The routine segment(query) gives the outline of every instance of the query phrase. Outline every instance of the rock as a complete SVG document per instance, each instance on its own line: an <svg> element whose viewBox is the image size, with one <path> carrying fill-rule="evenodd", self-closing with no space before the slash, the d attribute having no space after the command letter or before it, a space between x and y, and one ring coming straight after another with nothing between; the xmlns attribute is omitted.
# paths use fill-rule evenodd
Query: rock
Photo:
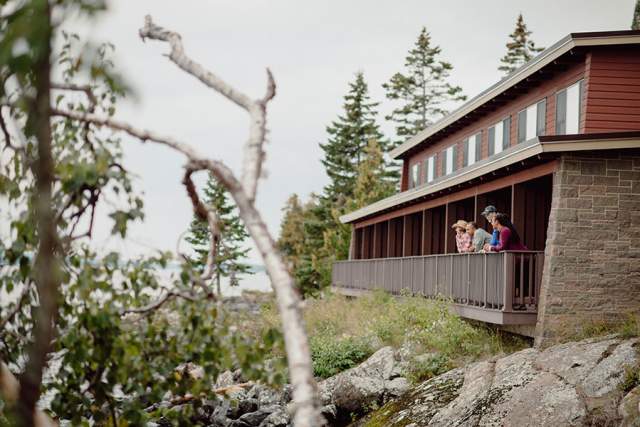
<svg viewBox="0 0 640 427"><path fill-rule="evenodd" d="M386 396L391 397L398 397L405 393L409 388L409 383L406 378L398 377L384 383L384 385Z"/></svg>
<svg viewBox="0 0 640 427"><path fill-rule="evenodd" d="M338 418L338 414L336 406L332 404L328 405L326 405L321 408L321 414L325 419L329 425L333 425L337 420Z"/></svg>
<svg viewBox="0 0 640 427"><path fill-rule="evenodd" d="M232 372L228 370L226 370L218 375L218 376L215 383L215 388L229 387L230 386L237 383L234 379L234 376Z"/></svg>
<svg viewBox="0 0 640 427"><path fill-rule="evenodd" d="M373 405L381 403L384 398L388 383L391 387L391 394L399 392L400 382L389 383L394 376L394 370L397 364L394 351L391 347L383 347L358 366L343 372L323 381L318 385L323 405L334 404L338 411L347 414L354 412L362 412Z"/></svg>
<svg viewBox="0 0 640 427"><path fill-rule="evenodd" d="M231 405L227 413L227 417L233 420L237 419L244 414L252 412L258 410L259 406L258 400L254 398L246 398L238 401L236 405Z"/></svg>
<svg viewBox="0 0 640 427"><path fill-rule="evenodd" d="M180 373L189 377L194 380L198 380L204 378L204 368L191 362L187 362L179 365L175 368L176 372Z"/></svg>
<svg viewBox="0 0 640 427"><path fill-rule="evenodd" d="M262 407L256 411L244 414L238 420L234 421L238 427L243 426L258 426L271 414L281 409L276 406L269 406L267 407Z"/></svg>
<svg viewBox="0 0 640 427"><path fill-rule="evenodd" d="M366 418L374 425L463 426L496 426L500 425L529 426L551 425L555 426L618 425L622 418L624 425L640 427L639 416L640 386L624 396L620 386L624 379L625 366L637 366L640 359L638 353L639 339L623 340L614 336L559 345L543 350L527 349L504 357L476 363L449 372L412 387L398 399L389 402Z"/></svg>
<svg viewBox="0 0 640 427"><path fill-rule="evenodd" d="M279 409L269 415L260 423L259 427L285 427L289 425L290 419L289 415L283 409Z"/></svg>
<svg viewBox="0 0 640 427"><path fill-rule="evenodd" d="M621 427L640 427L640 386L638 386L633 389L622 399L618 408L618 414L621 418Z"/></svg>

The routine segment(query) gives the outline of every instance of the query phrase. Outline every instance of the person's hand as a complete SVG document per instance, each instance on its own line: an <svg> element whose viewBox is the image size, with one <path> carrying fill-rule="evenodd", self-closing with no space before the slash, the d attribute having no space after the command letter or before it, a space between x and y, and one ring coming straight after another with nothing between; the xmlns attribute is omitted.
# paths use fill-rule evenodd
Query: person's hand
<svg viewBox="0 0 640 427"><path fill-rule="evenodd" d="M491 247L490 244L486 243L483 248L483 249L485 252L489 252L491 251Z"/></svg>

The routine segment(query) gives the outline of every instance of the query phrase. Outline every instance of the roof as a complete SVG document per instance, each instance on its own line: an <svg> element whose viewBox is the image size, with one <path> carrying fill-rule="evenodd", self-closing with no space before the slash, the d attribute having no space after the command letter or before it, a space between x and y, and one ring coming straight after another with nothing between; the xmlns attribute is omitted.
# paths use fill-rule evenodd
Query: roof
<svg viewBox="0 0 640 427"><path fill-rule="evenodd" d="M588 32L571 33L543 51L533 59L487 89L468 101L459 108L417 134L390 152L392 158L402 158L407 152L438 132L453 124L487 102L526 79L530 76L568 52L577 47L635 44L640 44L640 31L636 30L620 31Z"/></svg>
<svg viewBox="0 0 640 427"><path fill-rule="evenodd" d="M462 184L505 167L545 153L640 148L640 132L616 132L616 133L540 136L509 148L496 155L482 160L459 170L453 174L442 177L432 182L391 196L340 217L341 223L348 223L371 216L401 204L416 202L421 198L434 194L457 185Z"/></svg>

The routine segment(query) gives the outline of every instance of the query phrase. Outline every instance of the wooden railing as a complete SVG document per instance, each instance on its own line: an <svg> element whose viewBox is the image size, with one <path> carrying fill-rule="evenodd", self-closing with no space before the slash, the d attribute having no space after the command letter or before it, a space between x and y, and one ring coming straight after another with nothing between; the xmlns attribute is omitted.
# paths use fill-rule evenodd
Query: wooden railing
<svg viewBox="0 0 640 427"><path fill-rule="evenodd" d="M536 311L541 280L544 256L542 251L508 251L510 252L491 253L453 254L343 261L334 263L332 273L332 286L346 289L365 290L383 289L396 295L404 292L429 297L444 296L459 304L508 313Z"/></svg>

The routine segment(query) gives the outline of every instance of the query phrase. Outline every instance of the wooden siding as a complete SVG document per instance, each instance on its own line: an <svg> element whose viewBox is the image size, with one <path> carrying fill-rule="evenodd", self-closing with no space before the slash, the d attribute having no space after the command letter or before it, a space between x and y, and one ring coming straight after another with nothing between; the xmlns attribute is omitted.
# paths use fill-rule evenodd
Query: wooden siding
<svg viewBox="0 0 640 427"><path fill-rule="evenodd" d="M565 88L585 77L585 71L586 57L585 60L572 65L563 72L552 77L526 93L515 98L506 104L497 108L491 113L470 125L465 127L443 139L434 141L418 152L405 160L405 171L414 164L422 162L432 155L437 154L436 161L436 176L441 176L441 151L454 144L458 145L457 167L462 168L462 161L463 141L481 131L481 146L482 158L488 157L488 128L498 122L509 116L511 117L510 140L510 147L517 144L517 113L528 106L545 98L547 102L545 123L546 127L546 134L555 134L555 96L556 92Z"/></svg>
<svg viewBox="0 0 640 427"><path fill-rule="evenodd" d="M640 130L640 46L620 48L594 48L587 59L587 77L585 81L585 96L584 133L593 133Z"/></svg>

